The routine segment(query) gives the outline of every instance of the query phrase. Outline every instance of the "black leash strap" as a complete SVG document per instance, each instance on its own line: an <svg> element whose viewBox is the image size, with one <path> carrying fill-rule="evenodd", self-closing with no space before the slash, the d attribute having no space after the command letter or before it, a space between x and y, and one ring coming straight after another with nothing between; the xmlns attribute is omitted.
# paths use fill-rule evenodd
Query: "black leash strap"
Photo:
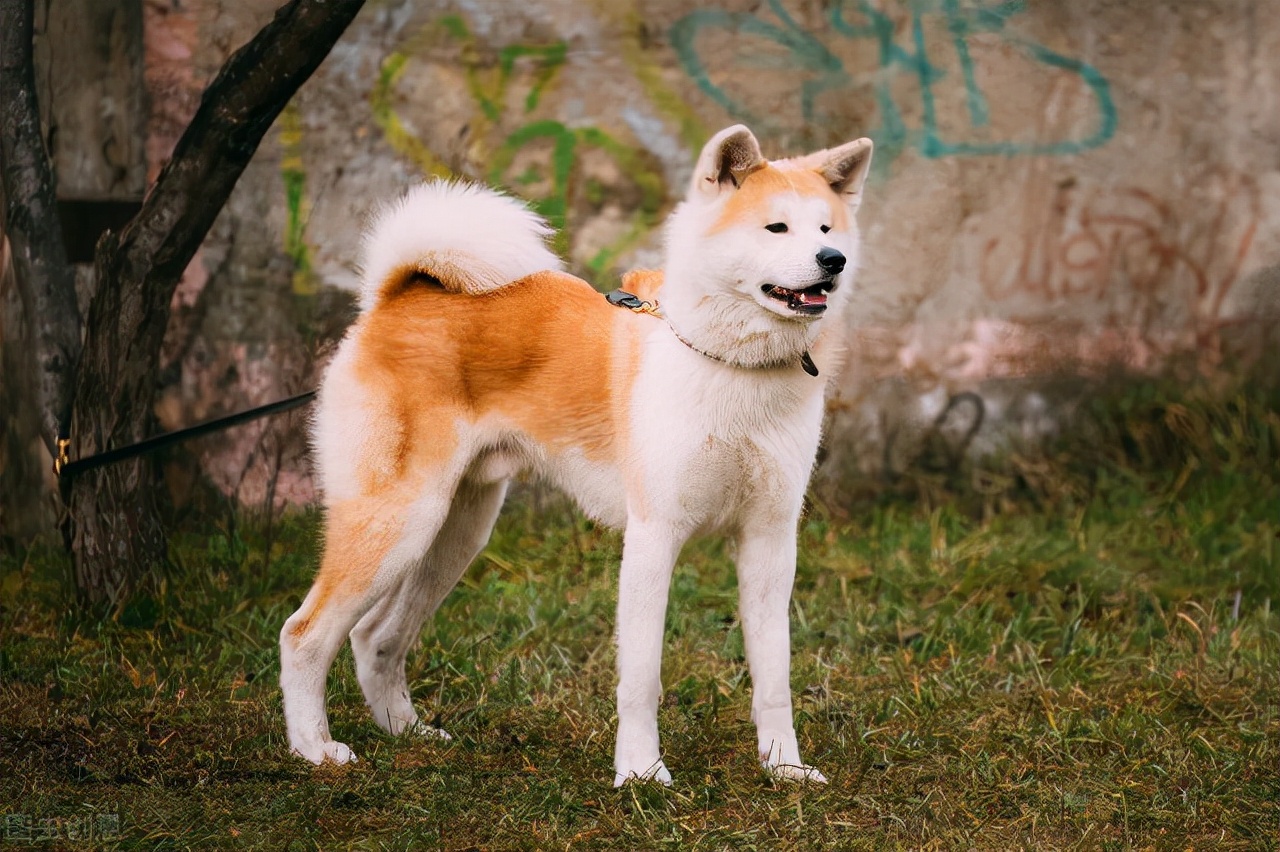
<svg viewBox="0 0 1280 852"><path fill-rule="evenodd" d="M269 404L147 439L141 442L69 462L62 454L69 443L66 438L59 441L61 457L55 461L54 469L60 478L67 480L81 473L145 454L174 443L198 437L258 419L287 411L310 403L315 397L317 392L313 390Z"/></svg>

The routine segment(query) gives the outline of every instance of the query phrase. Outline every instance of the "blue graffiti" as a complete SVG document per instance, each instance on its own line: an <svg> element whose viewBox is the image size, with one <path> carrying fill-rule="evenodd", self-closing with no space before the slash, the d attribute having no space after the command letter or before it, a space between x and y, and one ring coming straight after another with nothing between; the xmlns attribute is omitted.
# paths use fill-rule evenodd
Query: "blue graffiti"
<svg viewBox="0 0 1280 852"><path fill-rule="evenodd" d="M1012 0L962 5L960 0L908 0L909 44L899 44L894 20L867 0L836 0L827 14L831 32L840 37L875 44L878 69L872 86L881 126L868 131L876 140L882 166L908 146L931 158L960 155L1062 155L1082 152L1104 145L1116 133L1117 115L1107 79L1090 64L1061 54L1009 31L1008 19L1026 10L1024 0ZM1042 141L973 141L948 138L938 126L935 87L947 77L947 71L929 57L925 37L925 19L933 14L943 17L965 94L968 119L973 128L990 127L990 110L987 97L978 81L969 41L975 35L992 33L1036 63L1077 75L1091 94L1097 113L1096 128L1088 136ZM745 13L714 10L697 10L676 21L670 32L671 42L685 70L705 94L735 116L752 123L770 127L777 123L759 115L714 82L699 52L698 39L704 33L719 30L738 37L760 37L784 49L788 71L800 73L799 107L806 124L824 119L815 106L820 95L854 86L854 78L844 63L823 41L800 26L779 0L767 0L776 22ZM910 128L895 93L894 78L898 73L913 76L919 85L919 128Z"/></svg>

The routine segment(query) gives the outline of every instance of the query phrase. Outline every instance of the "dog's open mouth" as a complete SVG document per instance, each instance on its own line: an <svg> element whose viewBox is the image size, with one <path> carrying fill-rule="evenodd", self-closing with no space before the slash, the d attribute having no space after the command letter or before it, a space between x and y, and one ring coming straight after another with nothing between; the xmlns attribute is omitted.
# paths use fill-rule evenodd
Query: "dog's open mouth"
<svg viewBox="0 0 1280 852"><path fill-rule="evenodd" d="M789 310L802 315L813 316L822 314L826 310L829 291L834 289L835 284L834 279L825 279L804 289L795 290L771 284L762 285L761 291L769 298L786 305Z"/></svg>

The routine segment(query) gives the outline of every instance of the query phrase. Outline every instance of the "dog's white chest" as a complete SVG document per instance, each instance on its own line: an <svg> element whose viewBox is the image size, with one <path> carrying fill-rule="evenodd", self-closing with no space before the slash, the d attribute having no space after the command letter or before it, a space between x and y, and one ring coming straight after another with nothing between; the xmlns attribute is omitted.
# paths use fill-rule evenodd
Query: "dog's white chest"
<svg viewBox="0 0 1280 852"><path fill-rule="evenodd" d="M672 482L682 514L698 527L704 529L718 529L770 519L782 520L788 515L798 476L788 476L787 468L806 464L797 454L777 455L753 439L743 436L727 438L708 435L687 459L685 476ZM789 460L785 455L797 455Z"/></svg>
<svg viewBox="0 0 1280 852"><path fill-rule="evenodd" d="M706 530L767 521L783 521L792 516L803 495L818 444L822 411L821 388L796 384L797 377L730 369L688 351L661 352L637 381L632 410L632 451L628 461L638 469L632 481L641 483L640 493L631 496L641 501L644 513L664 514L693 528ZM798 378L810 381L797 367Z"/></svg>

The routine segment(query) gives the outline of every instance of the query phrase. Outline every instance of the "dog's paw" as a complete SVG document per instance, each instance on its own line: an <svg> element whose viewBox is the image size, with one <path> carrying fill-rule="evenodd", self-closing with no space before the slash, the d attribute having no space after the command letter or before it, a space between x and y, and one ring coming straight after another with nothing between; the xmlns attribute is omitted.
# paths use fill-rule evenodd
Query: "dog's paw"
<svg viewBox="0 0 1280 852"><path fill-rule="evenodd" d="M630 781L655 781L665 786L670 786L672 782L672 776L663 761L659 760L642 771L617 769L614 776L613 787L618 788Z"/></svg>
<svg viewBox="0 0 1280 852"><path fill-rule="evenodd" d="M782 780L798 781L822 784L828 783L828 779L819 770L812 766L800 764L774 764L766 760L762 760L761 765L765 772L770 775L773 779Z"/></svg>
<svg viewBox="0 0 1280 852"><path fill-rule="evenodd" d="M336 765L344 765L358 762L357 758L353 751L345 744L334 741L326 741L307 744L296 744L291 747L291 752L318 766L326 762Z"/></svg>
<svg viewBox="0 0 1280 852"><path fill-rule="evenodd" d="M794 730L785 730L762 736L759 755L762 768L774 779L800 781L826 784L828 779L815 768L806 764L801 760Z"/></svg>

